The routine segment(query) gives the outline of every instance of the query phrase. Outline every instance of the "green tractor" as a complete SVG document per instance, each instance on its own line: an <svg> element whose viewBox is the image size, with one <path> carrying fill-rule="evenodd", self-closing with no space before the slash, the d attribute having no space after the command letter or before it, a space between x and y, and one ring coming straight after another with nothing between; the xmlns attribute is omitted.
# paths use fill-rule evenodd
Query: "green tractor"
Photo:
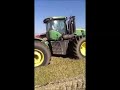
<svg viewBox="0 0 120 90"><path fill-rule="evenodd" d="M39 36L40 37L35 37L34 42L34 67L43 66L48 65L50 62L52 54L53 55L62 55L71 56L76 59L83 60L85 59L86 55L86 38L85 40L86 34L85 29L76 29L75 20L75 16L70 16L69 18L65 17L50 17L43 20L45 21L43 21L46 25L46 33Z"/></svg>

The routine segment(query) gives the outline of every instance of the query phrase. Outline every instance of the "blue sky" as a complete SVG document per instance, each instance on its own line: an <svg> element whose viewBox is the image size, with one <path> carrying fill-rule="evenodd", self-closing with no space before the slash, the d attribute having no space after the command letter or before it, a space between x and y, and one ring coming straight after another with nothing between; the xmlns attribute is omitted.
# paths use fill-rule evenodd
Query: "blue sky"
<svg viewBox="0 0 120 90"><path fill-rule="evenodd" d="M86 16L85 11L85 0L35 0L34 5L34 26L35 34L39 34L47 32L44 30L46 30L45 23L44 25L43 21L46 17L55 16L68 16L66 17L72 16L70 15L76 16L76 27L79 28L85 28L85 14Z"/></svg>

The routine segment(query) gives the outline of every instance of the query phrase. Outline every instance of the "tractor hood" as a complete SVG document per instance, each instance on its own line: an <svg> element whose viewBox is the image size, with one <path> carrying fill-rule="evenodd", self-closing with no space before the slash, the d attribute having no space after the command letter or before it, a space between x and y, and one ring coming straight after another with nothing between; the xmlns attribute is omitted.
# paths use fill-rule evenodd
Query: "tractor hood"
<svg viewBox="0 0 120 90"><path fill-rule="evenodd" d="M78 27L74 33L75 34L79 36L84 35L85 37L86 33L85 29L79 28Z"/></svg>

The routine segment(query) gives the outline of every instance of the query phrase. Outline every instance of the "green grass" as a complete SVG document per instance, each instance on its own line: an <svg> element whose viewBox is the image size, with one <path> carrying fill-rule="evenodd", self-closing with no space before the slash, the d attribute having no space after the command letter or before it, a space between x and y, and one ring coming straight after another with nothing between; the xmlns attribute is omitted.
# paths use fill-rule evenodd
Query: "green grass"
<svg viewBox="0 0 120 90"><path fill-rule="evenodd" d="M35 85L42 85L46 84L50 82L54 82L53 81L62 79L72 77L79 76L77 75L84 74L85 76L85 60L75 60L67 58L57 57L52 57L52 59L50 63L50 65L40 67L36 68L35 69L35 78L34 76L35 80L34 78L35 82Z"/></svg>

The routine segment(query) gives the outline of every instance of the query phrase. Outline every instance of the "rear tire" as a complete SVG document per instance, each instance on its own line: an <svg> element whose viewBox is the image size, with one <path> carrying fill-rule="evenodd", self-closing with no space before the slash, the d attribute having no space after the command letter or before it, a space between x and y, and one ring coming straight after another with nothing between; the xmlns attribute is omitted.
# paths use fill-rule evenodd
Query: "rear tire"
<svg viewBox="0 0 120 90"><path fill-rule="evenodd" d="M43 66L48 65L50 61L51 55L49 48L43 43L37 40L35 40L34 43L34 67ZM40 53L40 59L38 61L40 62L35 63L36 59L38 59L37 56L39 56ZM35 51L36 53L37 51L38 55L36 55Z"/></svg>
<svg viewBox="0 0 120 90"><path fill-rule="evenodd" d="M71 48L69 49L71 49L69 53L70 53L70 55L74 57L76 59L85 60L86 56L86 47L85 45L84 54L82 53L80 49L82 44L83 44L84 41L86 46L86 40L84 36L83 38L77 37L77 38L73 40L70 44Z"/></svg>

